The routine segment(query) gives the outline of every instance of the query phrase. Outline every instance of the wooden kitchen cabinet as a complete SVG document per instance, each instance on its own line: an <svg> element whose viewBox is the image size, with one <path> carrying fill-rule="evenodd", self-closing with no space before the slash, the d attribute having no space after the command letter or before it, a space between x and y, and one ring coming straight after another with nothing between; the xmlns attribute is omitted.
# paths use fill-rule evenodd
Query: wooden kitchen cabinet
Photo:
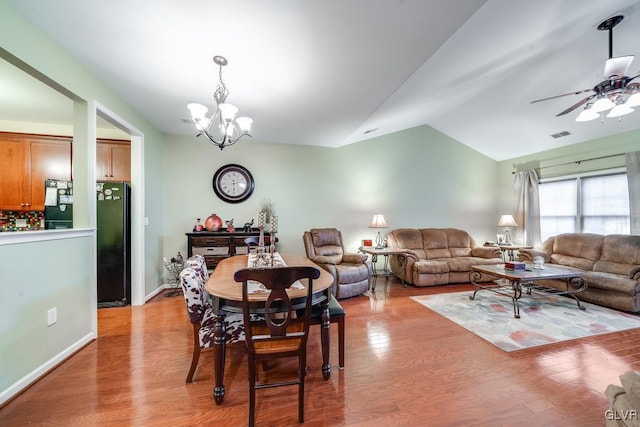
<svg viewBox="0 0 640 427"><path fill-rule="evenodd" d="M5 133L0 136L0 210L25 211L33 211L44 210L44 188L46 179L71 180L71 138L65 137L14 134Z"/></svg>
<svg viewBox="0 0 640 427"><path fill-rule="evenodd" d="M127 182L131 181L131 150L129 141L109 140L103 140L101 139L97 141L96 150L96 176L98 181L122 181Z"/></svg>

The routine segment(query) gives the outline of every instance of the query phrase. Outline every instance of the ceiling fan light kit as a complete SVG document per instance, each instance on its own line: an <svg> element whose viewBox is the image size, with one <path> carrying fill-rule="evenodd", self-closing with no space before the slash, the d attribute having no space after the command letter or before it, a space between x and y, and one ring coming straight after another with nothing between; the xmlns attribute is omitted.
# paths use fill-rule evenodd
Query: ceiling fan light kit
<svg viewBox="0 0 640 427"><path fill-rule="evenodd" d="M222 150L227 146L235 144L238 140L244 136L251 137L250 132L253 120L248 117L235 117L239 110L236 106L226 102L229 92L222 79L222 67L226 66L229 62L223 56L214 56L213 60L219 67L219 82L214 95L214 99L216 103L216 110L211 118L206 117L209 108L201 104L197 103L191 103L186 106L191 113L192 119L197 128L200 133L196 136L205 135L210 142Z"/></svg>
<svg viewBox="0 0 640 427"><path fill-rule="evenodd" d="M598 31L609 31L609 59L605 62L604 80L592 88L532 101L534 103L571 95L575 95L587 92L595 92L555 116L557 117L568 113L585 104L583 111L577 116L576 121L581 122L590 121L599 118L604 121L606 111L610 110L606 117L610 118L621 117L634 111L633 107L640 106L640 83L632 83L633 80L640 76L640 73L630 77L626 75L634 57L630 56L613 57L613 28L623 20L622 14L607 19L598 25Z"/></svg>

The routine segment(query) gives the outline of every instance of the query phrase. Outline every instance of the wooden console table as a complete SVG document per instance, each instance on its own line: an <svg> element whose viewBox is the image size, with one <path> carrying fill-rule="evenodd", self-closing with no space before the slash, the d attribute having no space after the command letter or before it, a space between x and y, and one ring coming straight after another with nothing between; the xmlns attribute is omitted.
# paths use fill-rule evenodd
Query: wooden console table
<svg viewBox="0 0 640 427"><path fill-rule="evenodd" d="M247 246L244 242L246 237L259 237L259 229L255 228L248 232L238 230L232 233L225 231L208 232L208 231L185 233L188 239L187 248L187 256L190 257L195 254L199 254L204 255L208 270L213 270L221 260L228 258L235 255L247 254Z"/></svg>

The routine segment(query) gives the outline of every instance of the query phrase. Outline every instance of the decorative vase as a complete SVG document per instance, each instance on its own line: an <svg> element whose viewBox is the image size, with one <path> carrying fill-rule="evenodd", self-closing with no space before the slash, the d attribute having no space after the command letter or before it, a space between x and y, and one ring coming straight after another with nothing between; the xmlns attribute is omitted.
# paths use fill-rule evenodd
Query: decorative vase
<svg viewBox="0 0 640 427"><path fill-rule="evenodd" d="M205 228L209 231L218 231L222 227L223 223L222 219L214 213L213 212L205 221Z"/></svg>

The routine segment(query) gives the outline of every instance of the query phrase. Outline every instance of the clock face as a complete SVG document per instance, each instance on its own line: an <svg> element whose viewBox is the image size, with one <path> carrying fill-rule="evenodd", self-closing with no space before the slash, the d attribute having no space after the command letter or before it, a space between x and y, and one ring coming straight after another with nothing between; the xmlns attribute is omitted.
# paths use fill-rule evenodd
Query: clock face
<svg viewBox="0 0 640 427"><path fill-rule="evenodd" d="M228 164L218 169L214 175L212 183L214 191L219 198L230 203L239 203L249 198L254 190L254 181L250 172L245 168L236 164Z"/></svg>

